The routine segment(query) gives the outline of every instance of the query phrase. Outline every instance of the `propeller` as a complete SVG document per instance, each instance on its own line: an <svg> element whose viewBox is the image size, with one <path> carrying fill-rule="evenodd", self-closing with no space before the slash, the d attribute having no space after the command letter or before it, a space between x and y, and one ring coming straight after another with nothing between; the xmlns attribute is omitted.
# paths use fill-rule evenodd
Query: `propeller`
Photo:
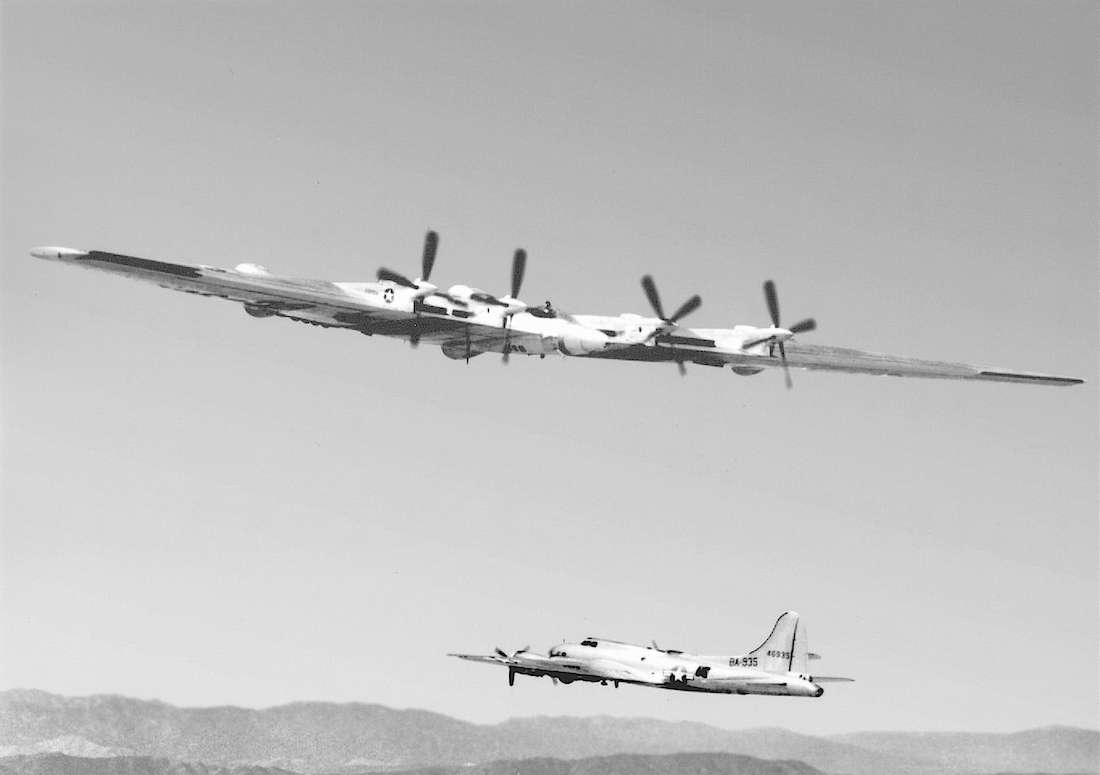
<svg viewBox="0 0 1100 775"><path fill-rule="evenodd" d="M422 260L422 278L425 282L429 280L434 264L439 241L438 233L432 230L426 232Z"/></svg>
<svg viewBox="0 0 1100 775"><path fill-rule="evenodd" d="M674 327L676 322L696 310L702 303L700 295L695 295L690 298L670 317L666 317L652 276L646 274L642 279L642 285L648 299L654 311L667 327ZM678 360L677 365L680 376L686 376L687 370L683 360ZM658 328L647 337L647 341L658 334L663 328Z"/></svg>
<svg viewBox="0 0 1100 775"><path fill-rule="evenodd" d="M690 297L672 316L666 317L652 276L647 275L642 278L642 286L655 313L667 326L674 326L676 322L696 310L701 304L701 297L697 295Z"/></svg>
<svg viewBox="0 0 1100 775"><path fill-rule="evenodd" d="M434 264L439 242L438 232L428 230L425 236L422 260L421 277L414 281L399 273L384 267L379 268L377 272L377 279L384 281L390 281L407 288L419 289L428 283Z"/></svg>
<svg viewBox="0 0 1100 775"><path fill-rule="evenodd" d="M510 294L508 298L513 304L517 302L525 272L527 257L526 251L521 248L515 251L513 258ZM506 313L502 321L502 326L506 328L506 333L502 363L508 364L510 354L510 330L512 313ZM501 300L494 300L498 303L502 303Z"/></svg>
<svg viewBox="0 0 1100 775"><path fill-rule="evenodd" d="M377 279L381 281L388 281L420 292L414 300L414 313L416 301L437 289L428 282L434 265L439 242L439 234L432 230L428 230L425 235L420 279L413 281L400 273L381 266L377 271ZM417 313L409 337L409 344L414 348L418 345L420 338L420 333L418 325L419 316Z"/></svg>
<svg viewBox="0 0 1100 775"><path fill-rule="evenodd" d="M530 645L509 654L498 647L495 648L496 654L503 658L511 660L521 653L525 653L529 651Z"/></svg>
<svg viewBox="0 0 1100 775"><path fill-rule="evenodd" d="M764 292L770 318L774 328L765 336L742 343L742 349L747 349L763 343L770 342L778 344L787 388L791 389L793 385L790 375L785 350L784 342L795 334L816 330L816 321L812 318L807 318L785 329L781 327L778 299L775 285L773 281L769 280L764 283Z"/></svg>

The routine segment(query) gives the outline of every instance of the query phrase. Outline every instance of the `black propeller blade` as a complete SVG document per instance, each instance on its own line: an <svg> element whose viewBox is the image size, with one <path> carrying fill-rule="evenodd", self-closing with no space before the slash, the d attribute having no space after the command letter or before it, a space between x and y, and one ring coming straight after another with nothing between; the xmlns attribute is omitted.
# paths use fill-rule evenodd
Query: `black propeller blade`
<svg viewBox="0 0 1100 775"><path fill-rule="evenodd" d="M516 299L518 298L525 272L527 256L526 251L522 249L517 249L514 254L512 268L511 298Z"/></svg>
<svg viewBox="0 0 1100 775"><path fill-rule="evenodd" d="M530 645L516 651L511 654L508 654L498 647L495 648L495 652L501 657L507 659L514 659L516 655L529 651Z"/></svg>
<svg viewBox="0 0 1100 775"><path fill-rule="evenodd" d="M439 242L439 237L437 232L430 230L426 232L422 261L422 270L421 279L425 281L429 280L432 269L434 265L436 253Z"/></svg>
<svg viewBox="0 0 1100 775"><path fill-rule="evenodd" d="M402 286L416 289L417 285L403 275L383 267L378 269L377 274L377 279L383 281L390 281Z"/></svg>
<svg viewBox="0 0 1100 775"><path fill-rule="evenodd" d="M430 230L426 233L422 258L421 280L428 282L434 263L439 241L438 234L434 231ZM418 285L403 275L392 270L382 267L377 272L377 280L390 281L405 287L416 289Z"/></svg>
<svg viewBox="0 0 1100 775"><path fill-rule="evenodd" d="M780 319L778 302L775 284L770 279L764 283L764 290L770 317L774 327L780 328Z"/></svg>
<svg viewBox="0 0 1100 775"><path fill-rule="evenodd" d="M517 299L520 291L525 272L527 256L526 251L521 248L514 252L512 267L512 279L510 293L510 299ZM506 316L502 321L502 326L507 328L502 359L502 363L508 365L510 354L510 340L511 316ZM500 300L493 299L498 304Z"/></svg>
<svg viewBox="0 0 1100 775"><path fill-rule="evenodd" d="M642 279L642 285L649 301L658 318L666 320L663 310L653 279L650 275L645 275Z"/></svg>
<svg viewBox="0 0 1100 775"><path fill-rule="evenodd" d="M670 317L665 316L654 281L650 275L645 275L642 280L642 285L648 299L658 318L671 325L695 311L701 304L701 297L697 295L691 297Z"/></svg>
<svg viewBox="0 0 1100 775"><path fill-rule="evenodd" d="M432 230L426 232L422 259L421 280L425 282L429 280L434 263L439 241L438 233ZM418 288L417 284L398 272L382 267L377 272L377 279L392 282L410 288Z"/></svg>

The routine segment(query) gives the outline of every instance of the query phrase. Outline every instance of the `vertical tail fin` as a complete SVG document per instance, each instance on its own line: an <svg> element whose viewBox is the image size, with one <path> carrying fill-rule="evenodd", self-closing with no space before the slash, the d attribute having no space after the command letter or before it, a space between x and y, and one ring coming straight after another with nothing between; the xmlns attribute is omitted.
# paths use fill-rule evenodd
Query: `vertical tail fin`
<svg viewBox="0 0 1100 775"><path fill-rule="evenodd" d="M798 613L788 611L779 617L771 633L762 645L749 654L756 657L760 668L772 672L791 672L804 675L807 671L808 653L806 632Z"/></svg>

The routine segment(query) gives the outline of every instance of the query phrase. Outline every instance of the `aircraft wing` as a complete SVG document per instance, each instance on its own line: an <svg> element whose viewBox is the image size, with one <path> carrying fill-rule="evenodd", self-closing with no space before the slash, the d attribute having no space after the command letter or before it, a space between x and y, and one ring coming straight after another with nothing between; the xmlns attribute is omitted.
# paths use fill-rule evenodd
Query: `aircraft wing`
<svg viewBox="0 0 1100 775"><path fill-rule="evenodd" d="M882 354L851 349L790 342L786 346L788 365L792 368L894 376L994 381L1063 386L1083 383L1083 379L1009 369L995 368ZM779 359L766 356L755 356L773 362L771 366L782 366Z"/></svg>
<svg viewBox="0 0 1100 775"><path fill-rule="evenodd" d="M641 672L608 660L577 660L559 657L552 658L527 652L518 652L512 656L447 654L461 659L509 667L511 672L538 677L549 676L564 683L576 681L598 682L609 681L642 684L662 684L665 680L662 674Z"/></svg>
<svg viewBox="0 0 1100 775"><path fill-rule="evenodd" d="M1085 381L1078 378L1017 370L922 359L788 341L785 346L789 368L906 377L990 381L1062 386L1080 384ZM593 353L591 357L619 360L683 362L722 367L729 366L744 374L752 374L768 368L783 368L778 350L772 355L760 354L761 348L749 351L718 346L714 340L696 336L658 337L653 344L608 349Z"/></svg>
<svg viewBox="0 0 1100 775"><path fill-rule="evenodd" d="M519 652L511 656L486 655L449 654L447 655L470 661L507 666L511 671L533 676L550 676L568 683L575 680L590 681L605 680L609 677L592 671L589 665L582 661L557 658L551 658L529 652Z"/></svg>
<svg viewBox="0 0 1100 775"><path fill-rule="evenodd" d="M233 269L161 261L95 250L86 251L51 247L32 250L34 256L113 273L191 294L221 298L243 304L246 311L255 317L277 316L318 326L350 329L367 334L409 338L442 346L451 357L503 349L507 335L499 325L488 325L467 319L472 316L468 310L433 306L421 301L425 314L415 314L394 301L379 283L341 283L319 280L281 277L253 264L242 264ZM523 334L512 332L511 341L522 342Z"/></svg>

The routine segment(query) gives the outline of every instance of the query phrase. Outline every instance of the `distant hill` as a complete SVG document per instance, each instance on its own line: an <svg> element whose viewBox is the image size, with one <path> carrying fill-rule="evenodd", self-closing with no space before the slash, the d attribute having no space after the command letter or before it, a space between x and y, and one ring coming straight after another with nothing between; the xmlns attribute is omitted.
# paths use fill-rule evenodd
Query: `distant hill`
<svg viewBox="0 0 1100 775"><path fill-rule="evenodd" d="M469 766L439 767L400 772L393 775L562 775L825 775L819 771L800 762L767 761L733 754L676 754L655 756L623 755L570 760L545 758L494 762ZM295 775L284 769L249 765L230 767L149 757L131 757L107 759L76 758L60 754L0 758L0 775Z"/></svg>
<svg viewBox="0 0 1100 775"><path fill-rule="evenodd" d="M946 733L909 733L863 732L831 736L827 739L857 746L913 761L932 762L943 771L960 773L997 771L1006 773L1055 772L1097 772L1100 767L1100 734L1096 731L1060 726L1043 728L1008 734Z"/></svg>
<svg viewBox="0 0 1100 775"><path fill-rule="evenodd" d="M19 756L0 758L0 775L297 775L286 770L250 765L230 767L189 762L179 762L164 758L142 757L89 758L55 753L30 756Z"/></svg>
<svg viewBox="0 0 1100 775"><path fill-rule="evenodd" d="M1006 735L863 733L820 738L778 729L724 730L701 724L638 719L550 717L515 719L494 726L475 725L434 713L363 704L299 703L261 710L232 707L187 708L111 695L71 698L35 691L0 691L0 753L9 752L1 767L51 752L122 763L140 757L178 762L200 762L210 767L258 766L314 775L390 770L424 771L428 767L443 775L460 770L471 775L525 759L524 773L534 760L557 760L545 772L603 772L612 770L578 770L581 761L613 759L622 755L735 754L785 765L782 773L817 770L830 775L981 775L987 773L1096 773L1100 767L1100 732L1058 727ZM725 773L715 762L692 759L688 773ZM605 762L583 766L619 766Z"/></svg>

